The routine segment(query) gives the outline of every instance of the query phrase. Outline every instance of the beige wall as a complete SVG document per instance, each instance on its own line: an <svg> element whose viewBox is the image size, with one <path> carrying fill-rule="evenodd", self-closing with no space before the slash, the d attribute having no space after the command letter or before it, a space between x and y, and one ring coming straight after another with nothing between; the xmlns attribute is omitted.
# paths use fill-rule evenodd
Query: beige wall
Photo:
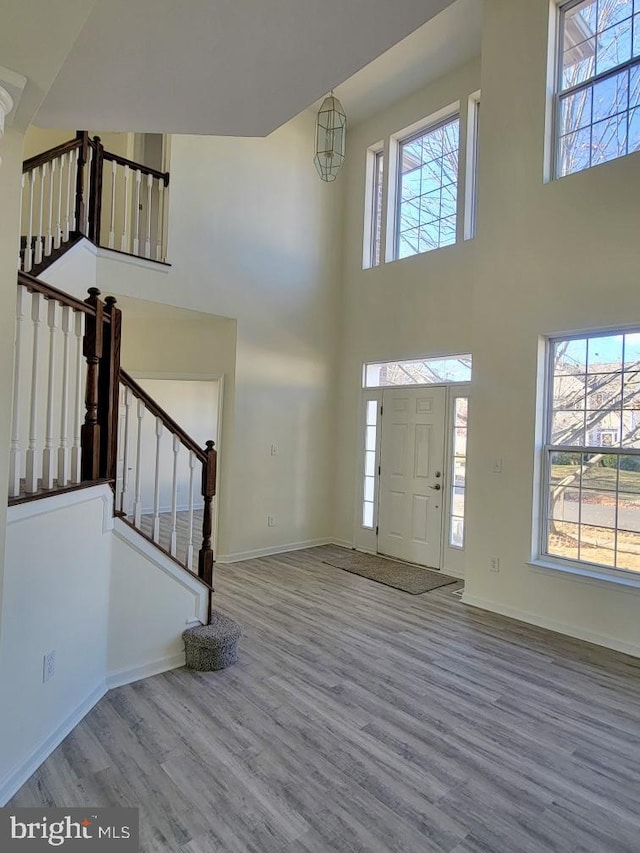
<svg viewBox="0 0 640 853"><path fill-rule="evenodd" d="M475 241L461 242L455 246L367 269L362 269L366 150L381 141L388 145L389 136L459 101L461 106L462 139L466 130L466 107L469 95L480 87L480 64L477 59L354 128L349 137L349 154L344 174L345 198L342 329L343 337L339 392L340 404L337 482L334 523L335 534L340 541L354 542L354 518L356 474L361 443L360 428L360 391L363 362L470 351L472 338L472 299L477 247ZM385 157L389 162L387 146Z"/></svg>
<svg viewBox="0 0 640 853"><path fill-rule="evenodd" d="M116 262L116 268L100 261L97 283L101 290L236 319L237 325L234 402L225 408L225 420L233 416L233 430L223 429L224 458L221 462L228 486L221 495L222 558L330 538L333 485L334 392L338 347L337 323L341 252L341 185L321 183L311 162L314 116L307 112L263 140L183 136L172 138L169 214L169 269L164 275L135 265ZM208 360L210 344L198 346L198 358ZM267 527L267 515L275 515L275 527ZM277 445L277 455L271 455L271 445Z"/></svg>
<svg viewBox="0 0 640 853"><path fill-rule="evenodd" d="M543 184L548 15L547 0L486 0L483 44L478 257L473 313L474 395L470 433L469 520L467 589L470 599L576 634L640 653L639 593L631 589L530 567L532 512L538 498L535 478L538 354L540 335L640 322L637 282L640 257L638 202L639 153L551 183ZM488 556L501 556L501 573L489 574ZM492 459L503 458L503 474L491 474Z"/></svg>
<svg viewBox="0 0 640 853"><path fill-rule="evenodd" d="M538 503L536 424L541 409L538 394L540 337L559 332L640 323L637 279L640 257L638 202L639 153L553 183L543 183L549 2L544 0L485 0L482 66L472 63L374 118L351 133L346 175L342 381L340 403L339 500L335 528L340 539L352 539L360 373L362 361L472 349L474 360L468 479L466 574L466 601L640 655L639 590L532 566L532 518ZM365 271L361 270L365 148L478 88L482 88L478 237L473 241ZM489 573L489 557L500 557L500 573ZM502 459L502 474L491 473L495 459Z"/></svg>
<svg viewBox="0 0 640 853"><path fill-rule="evenodd" d="M40 128L32 125L25 134L23 155L23 159L28 159L49 149L75 138L76 130L61 130ZM134 134L122 132L88 131L91 137L96 135L100 136L102 143L107 151L130 159L133 155Z"/></svg>
<svg viewBox="0 0 640 853"><path fill-rule="evenodd" d="M217 444L219 451L218 492L218 540L215 544L217 554L229 554L231 521L228 497L231 474L230 459L233 447L236 356L236 322L228 318L161 306L125 297L119 297L118 303L123 311L122 365L127 371L148 376L163 376L197 378L223 377L222 428ZM170 412L184 426L178 414Z"/></svg>

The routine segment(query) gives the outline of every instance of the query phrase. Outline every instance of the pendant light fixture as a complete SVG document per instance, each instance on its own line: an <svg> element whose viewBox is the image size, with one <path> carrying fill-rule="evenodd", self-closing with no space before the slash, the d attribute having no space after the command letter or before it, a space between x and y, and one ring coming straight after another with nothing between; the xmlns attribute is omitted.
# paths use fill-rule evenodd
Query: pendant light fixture
<svg viewBox="0 0 640 853"><path fill-rule="evenodd" d="M332 93L325 98L318 112L316 123L315 150L314 164L322 180L328 182L334 181L344 162L346 142L346 115L340 101Z"/></svg>

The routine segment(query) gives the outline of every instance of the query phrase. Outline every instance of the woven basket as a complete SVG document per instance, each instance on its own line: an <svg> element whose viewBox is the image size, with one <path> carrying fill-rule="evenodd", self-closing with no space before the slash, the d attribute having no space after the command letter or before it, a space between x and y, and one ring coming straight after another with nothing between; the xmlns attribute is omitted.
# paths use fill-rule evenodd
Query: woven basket
<svg viewBox="0 0 640 853"><path fill-rule="evenodd" d="M213 610L210 624L205 626L199 626L185 630L182 635L185 643L185 652L186 664L188 668L199 671L217 671L237 662L238 644L243 631L240 624L218 612Z"/></svg>

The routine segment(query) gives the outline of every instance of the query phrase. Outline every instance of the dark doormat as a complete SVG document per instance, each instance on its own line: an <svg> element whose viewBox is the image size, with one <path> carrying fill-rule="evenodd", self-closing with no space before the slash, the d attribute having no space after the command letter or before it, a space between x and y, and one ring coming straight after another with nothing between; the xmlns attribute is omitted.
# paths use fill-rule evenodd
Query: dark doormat
<svg viewBox="0 0 640 853"><path fill-rule="evenodd" d="M344 556L341 554L325 559L324 563L406 592L415 596L457 582L457 579L442 574L438 571L430 570L422 567L377 556L344 549Z"/></svg>

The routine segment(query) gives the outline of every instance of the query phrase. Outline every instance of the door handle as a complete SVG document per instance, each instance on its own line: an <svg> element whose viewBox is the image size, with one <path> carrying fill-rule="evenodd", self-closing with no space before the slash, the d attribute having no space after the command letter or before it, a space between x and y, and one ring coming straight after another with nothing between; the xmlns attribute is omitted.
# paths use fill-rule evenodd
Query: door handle
<svg viewBox="0 0 640 853"><path fill-rule="evenodd" d="M433 486L430 486L431 489L436 490L436 491L441 490L441 486L439 483Z"/></svg>

